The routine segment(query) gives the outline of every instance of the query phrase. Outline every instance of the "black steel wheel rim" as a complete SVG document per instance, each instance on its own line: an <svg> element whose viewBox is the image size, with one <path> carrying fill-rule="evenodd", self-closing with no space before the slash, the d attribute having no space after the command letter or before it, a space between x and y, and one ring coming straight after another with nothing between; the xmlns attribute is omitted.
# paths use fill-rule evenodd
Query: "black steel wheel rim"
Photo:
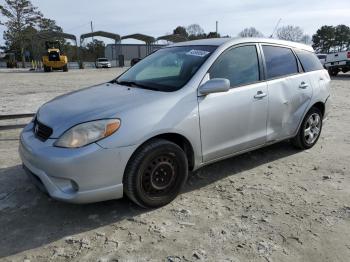
<svg viewBox="0 0 350 262"><path fill-rule="evenodd" d="M157 156L147 163L146 167L143 172L141 179L142 188L146 195L150 197L161 197L169 195L173 191L176 186L176 182L178 175L178 165L175 154L162 154Z"/></svg>

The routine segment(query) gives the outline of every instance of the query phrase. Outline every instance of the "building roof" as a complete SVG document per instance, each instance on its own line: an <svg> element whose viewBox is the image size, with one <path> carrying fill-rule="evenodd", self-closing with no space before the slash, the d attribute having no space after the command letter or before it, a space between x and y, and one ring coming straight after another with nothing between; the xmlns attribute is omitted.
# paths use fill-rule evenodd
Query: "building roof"
<svg viewBox="0 0 350 262"><path fill-rule="evenodd" d="M172 35L168 35L162 36L157 38L157 40L162 40L169 41L175 43L186 41L189 40L186 37L179 34L170 34Z"/></svg>
<svg viewBox="0 0 350 262"><path fill-rule="evenodd" d="M150 44L154 42L155 42L155 38L154 37L142 34L136 33L137 34L132 34L121 37L122 41L124 39L134 39L142 41L148 44Z"/></svg>
<svg viewBox="0 0 350 262"><path fill-rule="evenodd" d="M95 32L94 32L83 34L80 36L80 40L82 41L86 38L97 36L99 36L113 39L117 41L120 41L120 35L108 32L102 31L97 31Z"/></svg>
<svg viewBox="0 0 350 262"><path fill-rule="evenodd" d="M177 43L175 44L170 45L173 46L179 46L200 45L205 45L220 46L225 44L228 45L234 45L248 43L267 43L292 47L309 51L314 51L312 47L304 44L288 41L274 39L268 38L242 38L236 37L238 38L214 38L197 40Z"/></svg>
<svg viewBox="0 0 350 262"><path fill-rule="evenodd" d="M72 40L76 41L76 36L72 34L68 34L63 32L51 31L44 31L37 33L35 36L38 38L42 39L59 38L63 38Z"/></svg>

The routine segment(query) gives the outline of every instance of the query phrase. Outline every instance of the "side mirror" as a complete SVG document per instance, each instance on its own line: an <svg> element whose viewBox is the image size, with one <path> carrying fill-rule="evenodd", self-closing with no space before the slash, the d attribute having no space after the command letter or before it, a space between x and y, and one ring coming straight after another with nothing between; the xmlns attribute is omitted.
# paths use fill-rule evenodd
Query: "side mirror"
<svg viewBox="0 0 350 262"><path fill-rule="evenodd" d="M207 95L211 93L213 93L226 92L230 90L230 82L228 79L222 78L215 78L210 80L209 80L200 86L198 90L201 95Z"/></svg>

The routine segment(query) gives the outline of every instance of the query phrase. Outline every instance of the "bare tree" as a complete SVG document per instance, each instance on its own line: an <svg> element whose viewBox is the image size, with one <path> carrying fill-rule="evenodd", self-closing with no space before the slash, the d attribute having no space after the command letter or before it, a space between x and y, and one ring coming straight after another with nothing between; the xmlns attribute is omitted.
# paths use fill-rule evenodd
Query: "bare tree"
<svg viewBox="0 0 350 262"><path fill-rule="evenodd" d="M255 28L253 27L249 27L251 28L246 28L239 33L238 36L243 37L263 37L263 34Z"/></svg>
<svg viewBox="0 0 350 262"><path fill-rule="evenodd" d="M287 25L287 26L280 27L277 31L277 35L279 39L285 40L289 41L300 42L303 36L303 30L298 26Z"/></svg>
<svg viewBox="0 0 350 262"><path fill-rule="evenodd" d="M22 66L24 67L25 58L24 55L25 38L25 34L28 28L35 26L40 20L42 18L42 14L32 4L29 0L4 0L5 4L0 7L0 11L3 16L8 20L4 23L7 29L4 33L4 37L7 46L16 46L19 50L22 60Z"/></svg>
<svg viewBox="0 0 350 262"><path fill-rule="evenodd" d="M310 45L312 44L311 36L306 34L304 34L301 39L300 42L305 44Z"/></svg>
<svg viewBox="0 0 350 262"><path fill-rule="evenodd" d="M202 35L204 34L204 30L203 29L200 25L196 24L193 24L189 25L186 29L186 30L188 34L188 35L199 36L197 35Z"/></svg>

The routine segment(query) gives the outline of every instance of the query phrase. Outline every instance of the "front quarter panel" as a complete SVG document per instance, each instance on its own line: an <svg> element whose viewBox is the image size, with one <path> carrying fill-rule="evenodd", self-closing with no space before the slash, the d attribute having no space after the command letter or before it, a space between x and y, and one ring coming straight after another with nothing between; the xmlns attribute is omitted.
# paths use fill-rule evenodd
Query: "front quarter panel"
<svg viewBox="0 0 350 262"><path fill-rule="evenodd" d="M149 139L160 134L171 133L180 134L189 140L193 148L196 158L200 161L199 156L201 156L201 148L198 111L197 96L194 89L191 88L168 93L163 92L159 92L159 99L155 99L153 103L144 104L120 113L119 117L121 120L121 127L116 133L109 137L98 142L101 147L108 148L123 147L133 145L140 145Z"/></svg>

